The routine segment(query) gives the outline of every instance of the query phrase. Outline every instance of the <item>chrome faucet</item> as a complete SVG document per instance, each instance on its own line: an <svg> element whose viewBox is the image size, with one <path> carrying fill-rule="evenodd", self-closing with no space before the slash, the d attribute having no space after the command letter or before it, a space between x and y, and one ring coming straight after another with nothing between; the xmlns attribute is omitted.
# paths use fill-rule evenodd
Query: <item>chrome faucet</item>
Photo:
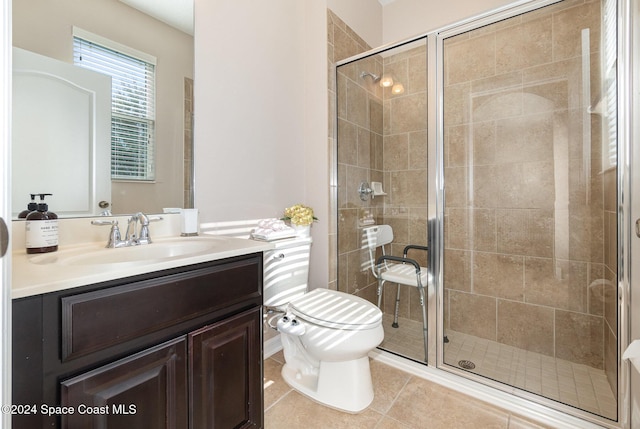
<svg viewBox="0 0 640 429"><path fill-rule="evenodd" d="M139 233L137 240L138 240L138 244L148 244L152 243L150 236L149 229L149 223L152 221L161 220L161 217L154 218L150 218L146 215L141 212L137 213L138 220L140 224Z"/></svg>
<svg viewBox="0 0 640 429"><path fill-rule="evenodd" d="M125 241L129 242L129 246L148 244L152 243L151 236L150 238L149 223L152 222L162 220L162 217L158 216L148 216L141 212L138 212L129 219L127 229L125 236ZM136 230L139 223L139 231L136 235ZM133 229L131 228L133 224Z"/></svg>
<svg viewBox="0 0 640 429"><path fill-rule="evenodd" d="M136 233L138 220L138 214L134 214L128 219L127 228L125 235L125 241L131 245L135 245L139 244L137 241L137 237ZM133 224L133 229L132 227Z"/></svg>
<svg viewBox="0 0 640 429"><path fill-rule="evenodd" d="M111 225L111 228L107 245L104 247L111 248L116 248L129 246L128 245L127 241L121 239L121 234L119 229L117 220L92 220L91 223L93 225L102 226L107 225Z"/></svg>
<svg viewBox="0 0 640 429"><path fill-rule="evenodd" d="M149 230L149 222L162 220L161 216L147 216L140 211L129 218L125 235L124 240L122 239L117 220L95 220L91 221L92 225L110 225L112 226L106 248L112 248L127 247L152 243ZM140 224L139 233L137 233L137 227L138 223Z"/></svg>

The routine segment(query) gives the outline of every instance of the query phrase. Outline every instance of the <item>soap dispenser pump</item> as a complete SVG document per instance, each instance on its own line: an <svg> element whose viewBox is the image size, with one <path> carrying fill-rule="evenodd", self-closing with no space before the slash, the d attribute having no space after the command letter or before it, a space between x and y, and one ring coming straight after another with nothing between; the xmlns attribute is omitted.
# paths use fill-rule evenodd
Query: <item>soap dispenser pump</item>
<svg viewBox="0 0 640 429"><path fill-rule="evenodd" d="M48 206L44 201L45 196L49 196L53 194L35 194L40 196L40 203L37 204L37 209L27 215L25 224L26 232L25 238L26 250L28 254L53 252L58 250L58 216L54 213L48 211Z"/></svg>
<svg viewBox="0 0 640 429"><path fill-rule="evenodd" d="M18 218L21 219L25 219L29 213L30 213L37 210L37 203L35 202L35 198L36 194L30 194L31 200L28 204L26 209L19 213Z"/></svg>

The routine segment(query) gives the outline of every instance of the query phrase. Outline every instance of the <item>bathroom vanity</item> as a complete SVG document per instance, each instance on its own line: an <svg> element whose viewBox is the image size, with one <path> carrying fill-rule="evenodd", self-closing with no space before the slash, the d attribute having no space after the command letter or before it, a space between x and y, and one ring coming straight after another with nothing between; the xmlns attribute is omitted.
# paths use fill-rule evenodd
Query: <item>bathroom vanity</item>
<svg viewBox="0 0 640 429"><path fill-rule="evenodd" d="M262 360L262 316L263 244L250 243L247 248L154 264L137 274L71 287L13 297L13 428L195 428L263 427Z"/></svg>

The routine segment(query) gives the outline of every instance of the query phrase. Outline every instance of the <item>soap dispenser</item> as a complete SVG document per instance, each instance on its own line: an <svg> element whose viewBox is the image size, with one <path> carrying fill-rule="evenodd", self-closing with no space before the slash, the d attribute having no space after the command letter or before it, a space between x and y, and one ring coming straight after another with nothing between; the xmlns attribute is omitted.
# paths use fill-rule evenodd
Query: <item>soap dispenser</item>
<svg viewBox="0 0 640 429"><path fill-rule="evenodd" d="M53 194L35 194L40 196L40 203L37 204L37 209L27 215L25 224L26 232L25 238L26 250L28 254L53 252L58 250L58 218L56 214L48 211L48 206L44 201L45 196L49 196Z"/></svg>
<svg viewBox="0 0 640 429"><path fill-rule="evenodd" d="M32 201L28 203L27 209L19 213L18 218L21 219L25 219L29 213L30 213L37 210L37 204L35 201L35 195L37 194L30 194L31 200Z"/></svg>

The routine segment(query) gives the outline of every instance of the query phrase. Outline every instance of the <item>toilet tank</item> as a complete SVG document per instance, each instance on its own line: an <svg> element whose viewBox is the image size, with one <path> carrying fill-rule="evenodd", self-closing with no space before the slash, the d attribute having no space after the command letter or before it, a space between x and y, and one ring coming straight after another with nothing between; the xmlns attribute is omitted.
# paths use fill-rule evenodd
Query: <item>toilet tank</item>
<svg viewBox="0 0 640 429"><path fill-rule="evenodd" d="M308 286L309 263L311 244L311 237L297 237L290 239L279 240L272 242L276 248L264 252L264 305L270 307L279 307L283 308L292 300L306 293Z"/></svg>

